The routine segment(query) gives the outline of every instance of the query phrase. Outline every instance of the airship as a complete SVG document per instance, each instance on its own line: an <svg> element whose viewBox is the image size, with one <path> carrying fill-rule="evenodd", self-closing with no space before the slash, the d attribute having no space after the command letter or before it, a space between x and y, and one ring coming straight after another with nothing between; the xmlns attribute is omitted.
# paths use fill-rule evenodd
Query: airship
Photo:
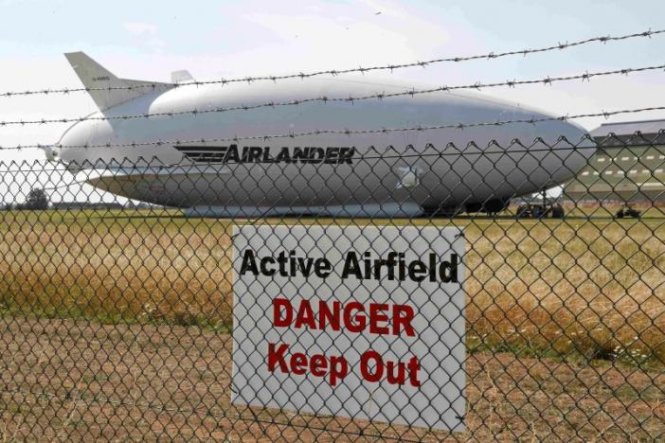
<svg viewBox="0 0 665 443"><path fill-rule="evenodd" d="M414 217L466 212L496 212L502 210L511 198L535 193L565 182L585 165L592 151L570 147L584 138L585 130L569 122L550 118L548 114L474 93L400 94L380 99L391 94L412 91L413 85L351 77L288 79L277 81L200 84L185 71L174 72L170 84L118 78L83 52L66 53L67 58L99 110L69 127L57 143L46 149L48 159L60 161L94 187L127 198L183 209L188 216L245 217L296 215L317 215L343 217ZM482 126L477 122L503 122L517 120L521 123ZM357 100L351 98L369 96L373 99ZM434 130L413 128L445 127Z"/></svg>

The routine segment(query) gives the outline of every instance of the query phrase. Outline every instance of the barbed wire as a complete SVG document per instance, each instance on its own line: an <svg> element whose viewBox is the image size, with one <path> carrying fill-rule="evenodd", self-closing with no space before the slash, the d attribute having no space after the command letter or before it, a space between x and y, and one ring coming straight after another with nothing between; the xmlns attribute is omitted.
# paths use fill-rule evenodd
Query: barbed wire
<svg viewBox="0 0 665 443"><path fill-rule="evenodd" d="M239 136L216 138L200 138L184 140L162 140L145 142L111 143L76 145L48 144L19 145L15 146L0 146L0 150L43 149L49 147L73 149L116 148L172 145L176 146L194 143L208 143L237 142L247 140L261 140L265 141L278 138L294 138L325 135L360 135L383 134L398 132L416 132L437 130L454 129L462 130L477 127L494 127L512 124L534 124L552 121L566 121L576 119L601 117L606 119L612 116L665 110L665 106L657 106L609 111L524 119L515 119L485 122L442 124L429 126L423 125L402 127L362 129L322 130L317 129L305 132L264 135Z"/></svg>
<svg viewBox="0 0 665 443"><path fill-rule="evenodd" d="M609 35L605 36L598 36L571 42L559 42L553 45L538 48L515 50L495 53L491 52L477 55L440 58L397 64L392 64L344 69L328 69L306 73L302 72L282 75L263 75L204 81L194 81L180 84L176 83L170 84L175 88L186 86L201 86L218 84L223 85L235 83L250 83L262 81L271 81L276 82L281 80L296 79L306 79L319 76L334 76L355 73L366 73L380 71L392 71L400 69L416 67L426 68L430 65L444 63L457 63L476 60L492 60L505 57L518 55L527 56L527 55L568 49L598 42L605 43L638 38L648 38L665 33L665 28L653 31L649 29L641 32L616 36ZM15 91L7 91L0 93L0 97L10 97L34 95L65 94L84 92L144 89L156 89L165 83L154 82L137 85L92 88L88 87Z"/></svg>
<svg viewBox="0 0 665 443"><path fill-rule="evenodd" d="M197 115L213 113L221 113L233 111L247 111L262 108L273 108L289 106L297 106L312 103L321 103L340 102L351 103L372 100L381 100L389 98L430 94L440 92L450 92L455 90L493 88L506 86L511 87L522 85L538 84L549 85L556 82L579 80L587 81L592 78L604 76L620 75L665 69L665 65L658 65L636 68L625 68L617 70L594 72L566 76L550 77L527 80L508 80L500 82L488 83L477 82L473 84L446 86L424 89L412 89L407 91L390 93L376 93L359 96L339 97L331 97L323 96L299 99L282 102L267 102L254 105L240 105L228 107L220 107L209 109L196 109L184 111L171 111L98 117L90 116L74 118L0 121L0 127L34 125L76 123L87 121L110 121L121 120L146 119L157 117L166 117L171 118L186 115Z"/></svg>

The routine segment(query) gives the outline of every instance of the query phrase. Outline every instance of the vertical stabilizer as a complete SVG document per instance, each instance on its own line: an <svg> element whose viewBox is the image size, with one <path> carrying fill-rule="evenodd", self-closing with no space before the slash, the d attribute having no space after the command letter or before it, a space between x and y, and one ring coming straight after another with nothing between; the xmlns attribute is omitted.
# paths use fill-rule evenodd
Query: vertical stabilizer
<svg viewBox="0 0 665 443"><path fill-rule="evenodd" d="M84 53L82 52L75 52L65 54L69 62L94 101L98 108L102 111L149 93L157 91L165 91L174 87L174 84L122 79L117 77Z"/></svg>
<svg viewBox="0 0 665 443"><path fill-rule="evenodd" d="M178 70L180 71L176 71L172 72L171 77L172 83L181 84L185 83L194 82L195 81L192 75L186 70Z"/></svg>

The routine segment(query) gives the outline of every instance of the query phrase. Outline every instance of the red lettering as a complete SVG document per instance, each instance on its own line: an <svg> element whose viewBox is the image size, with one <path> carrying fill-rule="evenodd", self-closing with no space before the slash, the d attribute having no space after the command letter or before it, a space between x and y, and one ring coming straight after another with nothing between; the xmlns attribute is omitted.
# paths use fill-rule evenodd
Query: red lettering
<svg viewBox="0 0 665 443"><path fill-rule="evenodd" d="M403 385L406 381L406 369L404 363L400 362L387 361L386 364L386 378L388 383L398 385Z"/></svg>
<svg viewBox="0 0 665 443"><path fill-rule="evenodd" d="M281 344L276 350L275 347L276 345L272 343L269 343L268 352L268 370L273 372L278 364L280 370L285 373L288 373L288 368L287 364L285 360L285 355L288 348L288 344Z"/></svg>
<svg viewBox="0 0 665 443"><path fill-rule="evenodd" d="M421 382L418 378L418 373L420 369L420 364L418 359L414 355L410 360L408 364L409 374L409 379L412 386L417 387L421 386Z"/></svg>
<svg viewBox="0 0 665 443"><path fill-rule="evenodd" d="M273 323L275 327L288 327L292 320L292 307L291 303L288 299L282 298L275 298L273 301ZM280 315L284 313L284 316Z"/></svg>
<svg viewBox="0 0 665 443"><path fill-rule="evenodd" d="M400 361L384 361L381 355L377 351L369 350L361 355L360 366L361 375L363 379L369 382L380 382L384 377L387 383L395 385L403 385L407 383L407 377L411 386L418 387L422 385L418 377L420 368L420 364L416 356L412 357L408 363Z"/></svg>
<svg viewBox="0 0 665 443"><path fill-rule="evenodd" d="M387 326L380 326L379 323L388 321L388 316L384 311L388 309L388 305L382 304L371 303L369 307L370 325L369 332L376 334L389 334L389 330Z"/></svg>
<svg viewBox="0 0 665 443"><path fill-rule="evenodd" d="M330 359L331 366L330 377L330 382L331 386L335 386L338 380L345 378L348 374L348 364L346 359L342 356L337 357L333 356Z"/></svg>
<svg viewBox="0 0 665 443"><path fill-rule="evenodd" d="M407 305L394 305L393 310L393 315L394 319L393 326L393 335L400 335L401 331L405 332L407 336L411 337L415 337L415 332L412 324L415 314L414 310L411 306Z"/></svg>
<svg viewBox="0 0 665 443"><path fill-rule="evenodd" d="M324 355L320 354L315 354L317 355L312 356L310 364L311 372L313 376L320 377L324 377L326 373L327 367L327 360Z"/></svg>
<svg viewBox="0 0 665 443"><path fill-rule="evenodd" d="M328 303L323 300L319 302L319 329L324 330L327 324L329 324L332 331L340 331L340 313L341 309L340 307L341 303L338 301L332 301L332 310L328 305Z"/></svg>
<svg viewBox="0 0 665 443"><path fill-rule="evenodd" d="M361 358L360 363L361 374L364 379L370 382L376 382L380 381L383 376L383 362L381 356L377 351L369 350L362 354ZM374 372L371 371L372 362L374 362Z"/></svg>
<svg viewBox="0 0 665 443"><path fill-rule="evenodd" d="M415 313L414 308L407 304L370 303L366 305L356 301L350 301L345 303L335 300L330 301L318 300L314 302L303 300L293 302L283 297L277 297L272 302L272 313L274 326L283 328L288 327L338 331L345 330L352 333L359 333L368 332L372 334L415 337L416 333L413 324Z"/></svg>
<svg viewBox="0 0 665 443"><path fill-rule="evenodd" d="M291 357L290 362L291 370L293 374L300 375L304 375L306 372L306 368L308 361L307 356L302 353L294 353Z"/></svg>
<svg viewBox="0 0 665 443"><path fill-rule="evenodd" d="M311 329L317 329L316 326L314 313L308 300L302 300L300 304L299 308L294 325L295 328L300 328L304 325Z"/></svg>
<svg viewBox="0 0 665 443"><path fill-rule="evenodd" d="M277 345L273 343L269 343L268 348L268 370L271 372L279 371L285 374L305 375L309 372L313 376L322 378L329 374L329 383L334 386L348 375L349 371L349 366L345 357L341 356L332 356L328 357L322 354L316 354L309 358L305 353L293 353L287 361L286 356L289 345L285 344Z"/></svg>
<svg viewBox="0 0 665 443"><path fill-rule="evenodd" d="M344 322L346 327L350 332L359 333L365 329L366 325L366 319L364 315L364 308L362 304L358 302L350 302L345 306L344 311ZM360 314L353 316L353 315L354 310Z"/></svg>

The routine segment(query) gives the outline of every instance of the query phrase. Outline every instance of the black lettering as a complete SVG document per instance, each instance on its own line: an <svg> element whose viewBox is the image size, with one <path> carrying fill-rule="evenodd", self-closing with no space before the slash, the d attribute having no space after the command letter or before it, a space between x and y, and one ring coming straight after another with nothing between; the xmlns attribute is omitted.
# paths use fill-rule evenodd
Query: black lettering
<svg viewBox="0 0 665 443"><path fill-rule="evenodd" d="M249 148L245 146L245 147L242 148L242 155L240 161L242 163L246 163L248 160Z"/></svg>
<svg viewBox="0 0 665 443"><path fill-rule="evenodd" d="M338 157L340 148L338 147L330 147L326 149L326 154L324 163L329 164L334 164L338 163L339 159Z"/></svg>
<svg viewBox="0 0 665 443"><path fill-rule="evenodd" d="M263 149L263 153L262 162L265 163L274 163L275 161L270 154L270 147L264 147Z"/></svg>
<svg viewBox="0 0 665 443"><path fill-rule="evenodd" d="M314 261L314 259L308 258L298 257L298 263L303 276L308 277L310 274Z"/></svg>
<svg viewBox="0 0 665 443"><path fill-rule="evenodd" d="M441 281L445 283L452 282L458 283L458 258L457 254L452 253L451 256L450 261L445 261L440 265L439 269L439 273Z"/></svg>
<svg viewBox="0 0 665 443"><path fill-rule="evenodd" d="M289 148L287 147L283 147L277 157L276 156L275 162L284 162L288 163L292 161L290 157Z"/></svg>
<svg viewBox="0 0 665 443"><path fill-rule="evenodd" d="M346 279L350 275L354 275L356 278L361 279L363 278L361 267L355 252L351 251L347 254L342 273L342 279Z"/></svg>
<svg viewBox="0 0 665 443"><path fill-rule="evenodd" d="M286 266L288 262L288 257L285 251L281 251L278 255L277 262L278 260L279 268L279 272L280 276L285 277L289 276Z"/></svg>
<svg viewBox="0 0 665 443"><path fill-rule="evenodd" d="M240 275L244 275L248 271L252 272L255 276L259 274L259 271L256 264L255 259L254 253L251 249L247 249L244 253L240 271Z"/></svg>
<svg viewBox="0 0 665 443"><path fill-rule="evenodd" d="M364 255L364 272L365 278L372 278L372 257L370 252L365 252Z"/></svg>
<svg viewBox="0 0 665 443"><path fill-rule="evenodd" d="M261 147L250 147L249 150L248 158L248 162L255 163L261 162L260 161L263 150Z"/></svg>
<svg viewBox="0 0 665 443"><path fill-rule="evenodd" d="M317 277L322 278L327 278L331 274L332 270L332 264L325 258L318 258L315 262L315 273Z"/></svg>
<svg viewBox="0 0 665 443"><path fill-rule="evenodd" d="M226 163L233 162L238 163L240 159L239 160L238 150L238 146L234 144L232 144L231 146L230 144L225 160L224 158L224 163Z"/></svg>
<svg viewBox="0 0 665 443"><path fill-rule="evenodd" d="M419 260L415 260L409 264L408 269L409 278L414 281L419 282L423 281L426 278L427 270L426 264Z"/></svg>
<svg viewBox="0 0 665 443"><path fill-rule="evenodd" d="M323 148L317 147L310 147L309 150L308 161L306 162L311 163L321 163L323 160L325 156L325 151Z"/></svg>
<svg viewBox="0 0 665 443"><path fill-rule="evenodd" d="M341 164L352 164L352 160L355 154L355 147L350 148L342 147L341 149L340 147L339 159L338 163Z"/></svg>
<svg viewBox="0 0 665 443"><path fill-rule="evenodd" d="M436 258L437 258L436 254L430 252L429 257L429 268L428 266L429 280L431 282L435 282L436 280Z"/></svg>
<svg viewBox="0 0 665 443"><path fill-rule="evenodd" d="M268 264L274 264L275 262L274 258L269 256L261 259L260 264L261 273L266 276L271 276L275 274L275 269L269 268L268 269Z"/></svg>
<svg viewBox="0 0 665 443"><path fill-rule="evenodd" d="M384 266L388 267L388 261L386 260L381 259L377 259L374 264L374 279L380 281L381 279L381 268Z"/></svg>
<svg viewBox="0 0 665 443"><path fill-rule="evenodd" d="M220 162L224 162L225 161L226 153L227 155L228 146L221 146L220 148L219 146L219 151L215 153L214 157L214 161Z"/></svg>
<svg viewBox="0 0 665 443"><path fill-rule="evenodd" d="M303 163L307 162L309 155L309 148L306 148L294 147L292 159L292 162L295 163L299 161Z"/></svg>
<svg viewBox="0 0 665 443"><path fill-rule="evenodd" d="M391 281L395 279L395 268L397 264L396 259L398 255L398 253L394 251L392 251L388 253L388 258L386 261L386 263L388 267L388 280L392 280Z"/></svg>
<svg viewBox="0 0 665 443"><path fill-rule="evenodd" d="M295 251L291 250L289 254L289 262L290 276L293 277L296 275L297 259L296 261L295 255Z"/></svg>

